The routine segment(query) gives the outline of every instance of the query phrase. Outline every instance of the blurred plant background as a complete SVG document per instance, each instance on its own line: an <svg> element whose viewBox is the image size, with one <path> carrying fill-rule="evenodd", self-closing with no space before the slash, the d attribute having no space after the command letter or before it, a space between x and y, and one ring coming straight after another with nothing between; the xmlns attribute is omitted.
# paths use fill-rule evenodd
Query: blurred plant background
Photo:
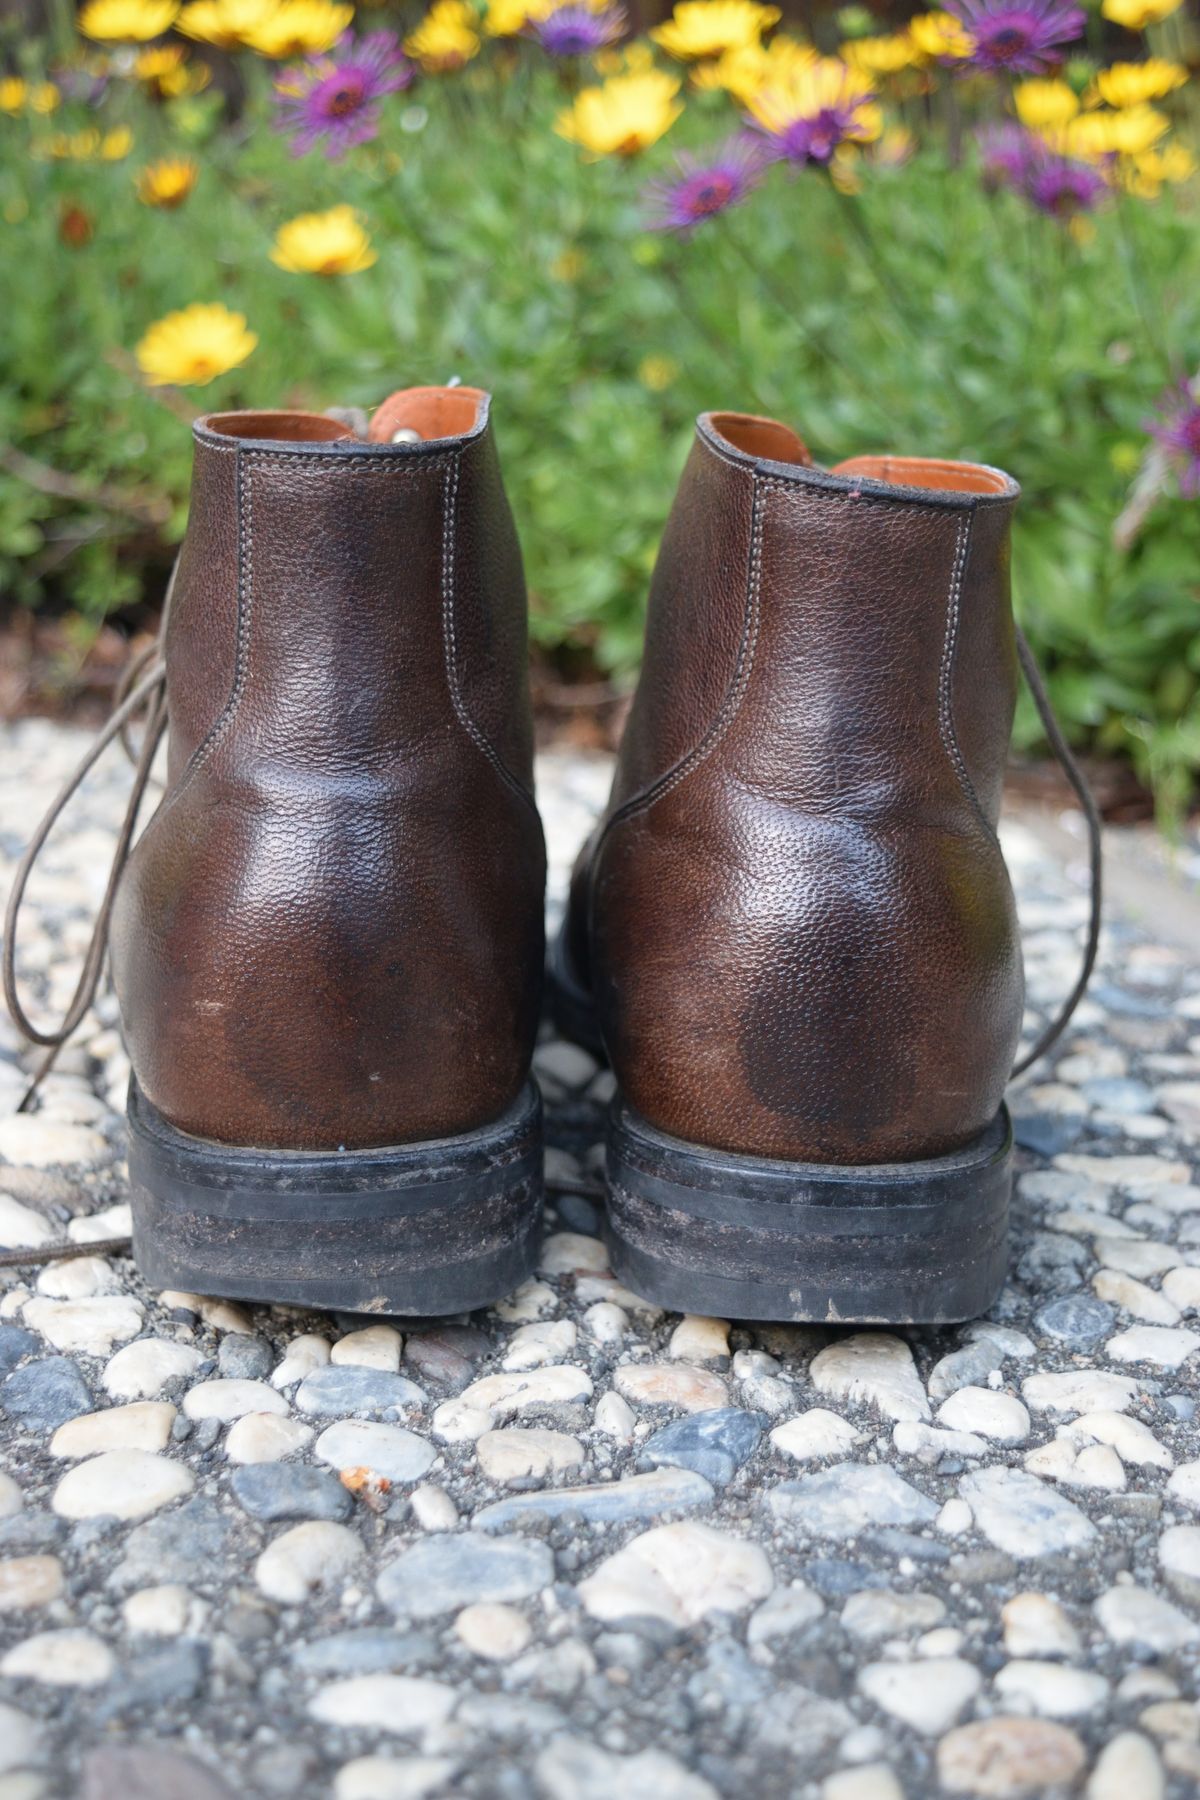
<svg viewBox="0 0 1200 1800"><path fill-rule="evenodd" d="M0 697L11 712L102 684L152 617L185 516L192 415L237 406L370 407L396 386L455 378L489 387L526 555L543 696L561 708L621 691L637 665L647 577L697 410L713 406L767 412L796 425L821 461L879 449L986 460L1014 472L1025 489L1013 561L1017 605L1074 742L1132 767L1168 813L1187 805L1200 770L1200 263L1196 17L1178 0L958 0L954 12L789 14L746 0L686 0L655 27L602 0L441 0L431 8L295 0L90 0L80 14L66 1L0 24L0 565L7 619ZM1022 712L1021 742L1037 746L1036 720Z"/></svg>

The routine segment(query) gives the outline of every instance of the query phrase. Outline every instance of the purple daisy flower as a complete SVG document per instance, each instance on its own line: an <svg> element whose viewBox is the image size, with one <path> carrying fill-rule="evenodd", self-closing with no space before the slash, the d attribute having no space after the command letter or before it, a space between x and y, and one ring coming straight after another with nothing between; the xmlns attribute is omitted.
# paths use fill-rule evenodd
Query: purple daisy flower
<svg viewBox="0 0 1200 1800"><path fill-rule="evenodd" d="M397 36L383 29L355 41L346 37L340 40L335 52L287 69L276 82L278 128L291 136L292 153L298 156L321 144L330 158L340 158L351 146L371 140L378 131L378 103L382 96L409 88L415 77L415 67L404 54Z"/></svg>
<svg viewBox="0 0 1200 1800"><path fill-rule="evenodd" d="M980 130L978 137L985 181L989 187L1018 187L1024 179L1029 160L1029 138L1025 128L1014 122L1009 122Z"/></svg>
<svg viewBox="0 0 1200 1800"><path fill-rule="evenodd" d="M853 112L850 108L826 107L810 117L796 118L771 135L767 153L773 160L786 161L800 164L811 163L827 166L840 145L852 136Z"/></svg>
<svg viewBox="0 0 1200 1800"><path fill-rule="evenodd" d="M1025 197L1039 210L1056 218L1070 218L1092 210L1107 191L1107 184L1103 176L1094 168L1075 160L1048 153L1044 157L1031 162L1024 185Z"/></svg>
<svg viewBox="0 0 1200 1800"><path fill-rule="evenodd" d="M977 67L990 71L1036 74L1057 66L1064 59L1061 47L1079 37L1087 20L1084 11L1069 0L947 0L948 9L959 19L974 41L973 53L961 67Z"/></svg>
<svg viewBox="0 0 1200 1800"><path fill-rule="evenodd" d="M530 22L531 33L549 54L558 57L582 56L594 53L623 36L627 29L627 16L621 5L609 5L599 11L576 0L568 0L543 17Z"/></svg>
<svg viewBox="0 0 1200 1800"><path fill-rule="evenodd" d="M1200 381L1194 382L1180 382L1174 401L1160 419L1149 424L1151 434L1167 452L1177 469L1180 494L1187 498L1200 498Z"/></svg>
<svg viewBox="0 0 1200 1800"><path fill-rule="evenodd" d="M710 219L741 203L753 189L763 174L764 158L756 144L735 136L704 158L682 152L675 157L675 174L648 184L643 197L649 208L646 223L650 229L689 233Z"/></svg>
<svg viewBox="0 0 1200 1800"><path fill-rule="evenodd" d="M1021 126L1011 122L979 134L985 183L994 187L1008 187L1041 212L1057 218L1068 219L1093 209L1109 189L1102 171L1074 159L1057 154Z"/></svg>

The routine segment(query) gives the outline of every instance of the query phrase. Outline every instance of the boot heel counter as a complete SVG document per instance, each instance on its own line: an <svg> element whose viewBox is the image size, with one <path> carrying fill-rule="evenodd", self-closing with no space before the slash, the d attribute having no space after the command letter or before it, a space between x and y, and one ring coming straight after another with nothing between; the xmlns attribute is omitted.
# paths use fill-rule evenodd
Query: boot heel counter
<svg viewBox="0 0 1200 1800"><path fill-rule="evenodd" d="M596 997L623 1094L636 1111L664 1132L718 1148L802 1162L878 1163L945 1153L968 1141L994 1118L1011 1068L1023 1014L1023 973L1011 885L998 845L982 835L939 837L934 857L928 833L901 834L900 843L830 825L776 846L769 880L760 850L748 852L746 883L729 882L728 861L695 856L695 836L673 838L659 827L628 825L602 849L595 900ZM655 897L672 896L669 931L655 926Z"/></svg>
<svg viewBox="0 0 1200 1800"><path fill-rule="evenodd" d="M111 930L112 966L132 1068L143 1093L177 1129L222 1142L268 1148L360 1148L455 1135L498 1118L525 1082L536 1032L543 951L540 900L544 867L540 828L530 809L494 794L487 814L447 822L447 839L416 845L401 821L343 817L335 830L296 832L287 813L247 815L215 778L202 775L132 854L118 891ZM469 870L453 851L454 840L471 844ZM501 881L510 895L505 909L493 905ZM327 869L355 870L328 882Z"/></svg>

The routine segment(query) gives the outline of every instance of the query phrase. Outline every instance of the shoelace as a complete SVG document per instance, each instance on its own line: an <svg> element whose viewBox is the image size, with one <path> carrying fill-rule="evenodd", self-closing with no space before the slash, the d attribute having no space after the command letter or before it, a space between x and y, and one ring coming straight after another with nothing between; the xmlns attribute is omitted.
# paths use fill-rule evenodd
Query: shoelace
<svg viewBox="0 0 1200 1800"><path fill-rule="evenodd" d="M157 640L131 661L118 686L114 711L82 759L59 790L18 863L5 914L3 956L0 968L6 1005L17 1028L29 1041L46 1049L16 1110L24 1113L63 1047L89 1012L100 981L107 947L108 931L116 892L137 828L138 817L151 776L154 758L167 724L163 650L178 561L168 581ZM95 764L118 735L135 769L132 790L117 838L108 879L74 993L60 1023L52 1028L39 1027L30 1017L19 995L16 974L16 942L20 911L28 881L38 857L61 814ZM147 714L140 746L131 738L131 724L144 707Z"/></svg>
<svg viewBox="0 0 1200 1800"><path fill-rule="evenodd" d="M174 568L167 587L158 639L131 664L118 690L118 704L105 727L57 794L19 862L6 910L2 968L4 997L16 1026L30 1041L47 1049L17 1109L24 1112L65 1044L89 1011L100 982L115 895L133 840L157 749L167 723L164 662L161 655L175 581ZM15 961L18 918L28 881L37 858L59 817L93 766L118 735L134 766L134 782L116 843L111 869L75 992L60 1024L50 1029L35 1025L18 995ZM1082 771L1058 724L1040 671L1022 630L1015 628L1019 661L1048 741L1080 805L1086 824L1089 849L1090 915L1080 973L1057 1013L1013 1066L1011 1080L1039 1061L1063 1034L1087 987L1098 952L1102 909L1102 829L1099 813ZM129 725L144 706L149 708L140 746L133 745Z"/></svg>

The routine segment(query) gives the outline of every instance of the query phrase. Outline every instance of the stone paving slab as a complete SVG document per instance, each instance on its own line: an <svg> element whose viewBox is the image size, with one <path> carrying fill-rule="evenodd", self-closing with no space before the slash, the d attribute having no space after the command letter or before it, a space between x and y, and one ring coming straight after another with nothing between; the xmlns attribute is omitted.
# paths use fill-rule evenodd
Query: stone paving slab
<svg viewBox="0 0 1200 1800"><path fill-rule="evenodd" d="M648 1306L611 1277L592 1200L573 1193L551 1208L539 1278L486 1314L446 1321L366 1320L147 1291L127 1258L89 1253L87 1244L128 1231L121 1110L127 1073L110 995L61 1061L32 1117L13 1117L25 1058L0 1024L0 1244L22 1248L70 1237L79 1257L0 1278L0 1800L228 1800L229 1795L576 1800L858 1800L1085 1795L1087 1800L1183 1800L1200 1782L1200 1433L1196 1419L1200 1302L1200 959L1145 906L1108 920L1096 988L1052 1060L1015 1090L1020 1162L1011 1278L989 1319L947 1330L856 1331L682 1318ZM41 1007L64 1006L105 877L128 774L113 757L52 841L34 885L22 965ZM1005 830L1026 929L1031 1025L1070 981L1086 904L1070 847L1020 821ZM580 1051L547 1037L538 1051L556 1177L587 1184L612 1078ZM39 721L0 736L0 886L42 806L85 740ZM607 786L604 762L554 755L539 770L557 907L572 854Z"/></svg>

